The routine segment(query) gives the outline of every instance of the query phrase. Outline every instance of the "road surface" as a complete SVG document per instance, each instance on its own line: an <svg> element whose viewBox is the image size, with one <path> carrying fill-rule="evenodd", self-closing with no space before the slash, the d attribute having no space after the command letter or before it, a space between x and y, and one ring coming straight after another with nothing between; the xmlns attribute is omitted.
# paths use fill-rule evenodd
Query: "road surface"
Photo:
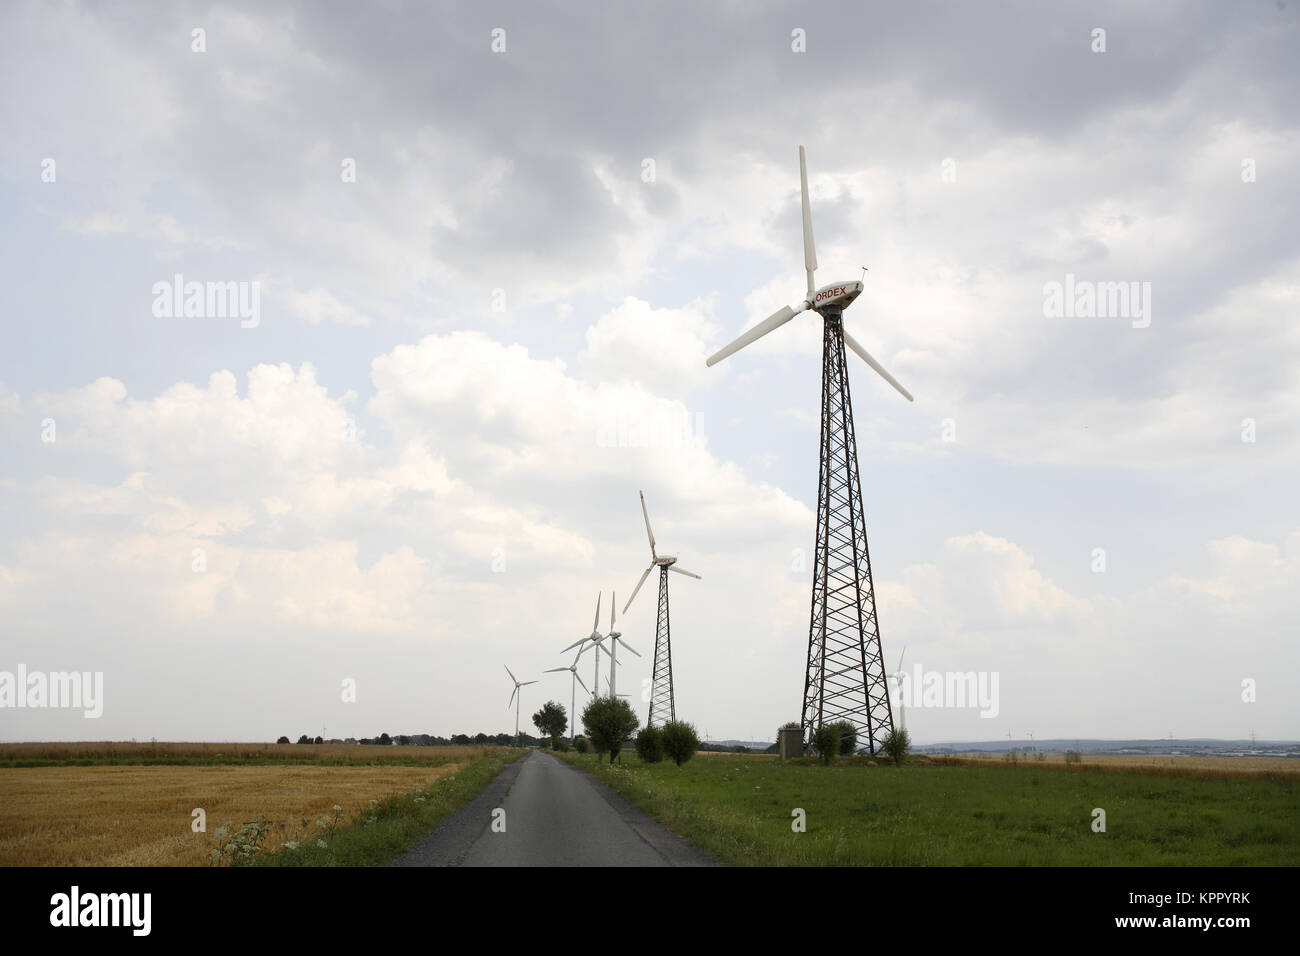
<svg viewBox="0 0 1300 956"><path fill-rule="evenodd" d="M395 866L712 866L715 862L660 825L590 775L543 751L534 751L505 768L480 795L447 820L395 862Z"/></svg>

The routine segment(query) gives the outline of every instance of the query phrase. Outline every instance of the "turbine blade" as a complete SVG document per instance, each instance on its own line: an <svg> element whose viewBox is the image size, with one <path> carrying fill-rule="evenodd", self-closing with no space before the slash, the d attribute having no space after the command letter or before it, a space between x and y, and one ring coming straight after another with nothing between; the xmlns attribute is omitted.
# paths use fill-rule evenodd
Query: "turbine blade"
<svg viewBox="0 0 1300 956"><path fill-rule="evenodd" d="M790 320L800 312L804 311L803 306L799 310L786 306L745 332L732 342L709 357L706 361L706 366L712 366L778 328Z"/></svg>
<svg viewBox="0 0 1300 956"><path fill-rule="evenodd" d="M914 400L912 395L876 360L845 330L843 336L845 343L860 357L910 402Z"/></svg>
<svg viewBox="0 0 1300 956"><path fill-rule="evenodd" d="M512 691L511 697L509 703L508 701L507 710L514 702L515 696L518 692L518 685Z"/></svg>
<svg viewBox="0 0 1300 956"><path fill-rule="evenodd" d="M587 642L589 639L588 637L584 637L563 649L560 653L564 654L568 650L578 646Z"/></svg>
<svg viewBox="0 0 1300 956"><path fill-rule="evenodd" d="M601 602L601 593L598 591L598 599L593 626L593 633L598 631L598 626Z"/></svg>
<svg viewBox="0 0 1300 956"><path fill-rule="evenodd" d="M537 683L536 679L531 681L523 682L520 685L520 687L525 686L532 684Z"/></svg>
<svg viewBox="0 0 1300 956"><path fill-rule="evenodd" d="M799 148L800 158L801 192L802 206L803 236L805 267L807 274L808 291L810 300L815 287L813 275L817 267L811 217L809 193L807 179L805 150L802 144Z"/></svg>
<svg viewBox="0 0 1300 956"><path fill-rule="evenodd" d="M611 611L610 609L611 618L610 631L613 632L615 624L616 596L616 593L612 591L611 594Z"/></svg>
<svg viewBox="0 0 1300 956"><path fill-rule="evenodd" d="M902 662L906 652L907 646L905 645L900 655L899 661L897 666L897 670L900 675L903 673L902 668Z"/></svg>
<svg viewBox="0 0 1300 956"><path fill-rule="evenodd" d="M693 573L679 567L675 564L668 566L668 571L675 571L678 573L692 577L696 579L701 579L700 575Z"/></svg>
<svg viewBox="0 0 1300 956"><path fill-rule="evenodd" d="M653 563L643 573L637 585L627 603L624 610L625 616L632 602L641 588L649 574L655 566Z"/></svg>
<svg viewBox="0 0 1300 956"><path fill-rule="evenodd" d="M571 667L558 667L560 668L547 669L543 672L550 672L569 671Z"/></svg>
<svg viewBox="0 0 1300 956"><path fill-rule="evenodd" d="M652 559L657 560L657 556L655 552L655 542L648 516L643 492L639 492L647 533L652 553Z"/></svg>
<svg viewBox="0 0 1300 956"><path fill-rule="evenodd" d="M641 657L641 655L624 640L619 637L618 642L626 649L631 652L636 656Z"/></svg>
<svg viewBox="0 0 1300 956"><path fill-rule="evenodd" d="M518 683L515 677L508 667L507 665L505 668L510 676L512 680Z"/></svg>
<svg viewBox="0 0 1300 956"><path fill-rule="evenodd" d="M573 675L577 680L580 685L583 686L585 692L590 693L589 689L582 680L582 678L575 671Z"/></svg>

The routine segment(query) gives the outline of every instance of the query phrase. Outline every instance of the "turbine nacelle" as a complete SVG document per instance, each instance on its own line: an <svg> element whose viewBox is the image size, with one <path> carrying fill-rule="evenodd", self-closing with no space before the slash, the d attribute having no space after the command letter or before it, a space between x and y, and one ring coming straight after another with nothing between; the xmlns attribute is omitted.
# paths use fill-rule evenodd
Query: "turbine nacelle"
<svg viewBox="0 0 1300 956"><path fill-rule="evenodd" d="M804 308L819 312L824 309L831 308L841 310L848 307L862 292L864 288L863 283L857 279L852 281L823 286L815 292L810 302L805 302Z"/></svg>
<svg viewBox="0 0 1300 956"><path fill-rule="evenodd" d="M862 293L864 287L860 279L815 287L814 276L817 265L811 218L810 198L807 182L805 148L799 146L804 255L807 280L807 294L797 307L785 306L743 333L730 343L707 358L706 366L711 367L789 322L804 311L814 311L826 318L828 313L840 313ZM842 333L845 346L856 354L910 402L913 396L844 328Z"/></svg>

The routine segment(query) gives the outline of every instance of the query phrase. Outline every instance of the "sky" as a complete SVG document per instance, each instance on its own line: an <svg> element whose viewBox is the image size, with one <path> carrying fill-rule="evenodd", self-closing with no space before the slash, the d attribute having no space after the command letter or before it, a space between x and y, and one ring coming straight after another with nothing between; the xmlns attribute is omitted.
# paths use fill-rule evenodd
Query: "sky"
<svg viewBox="0 0 1300 956"><path fill-rule="evenodd" d="M0 707L0 740L236 740L513 731L508 667L524 681L522 723L548 698L570 705L567 645L590 633L597 599L640 658L621 652L617 682L644 722L655 639L655 579L622 611L650 557L637 492L644 492L659 548L702 577L670 580L677 714L712 739L765 740L800 714L807 650L817 475L821 319L809 312L711 369L704 358L804 292L797 147L805 145L821 283L865 279L844 324L917 398L910 404L852 355L849 375L885 665L915 673L997 675L996 709L910 700L905 721L917 743L1008 738L1300 737L1300 503L1300 187L1299 18L1295 2L1248 3L443 4L6 3L0 11L0 325L0 672L101 672L104 709ZM171 309L176 281L240 290L249 309ZM1128 311L1050 307L1051 290L1118 287L1134 291Z"/></svg>

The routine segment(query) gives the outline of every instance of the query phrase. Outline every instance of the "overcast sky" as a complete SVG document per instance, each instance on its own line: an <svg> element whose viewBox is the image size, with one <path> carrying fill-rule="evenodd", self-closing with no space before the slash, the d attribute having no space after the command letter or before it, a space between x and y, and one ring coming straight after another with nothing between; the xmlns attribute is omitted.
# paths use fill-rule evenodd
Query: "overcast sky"
<svg viewBox="0 0 1300 956"><path fill-rule="evenodd" d="M0 323L0 670L104 672L104 713L0 709L0 739L237 739L514 730L505 664L524 680L524 719L547 699L571 700L562 647L589 633L598 592L623 604L650 559L636 492L644 490L660 546L703 580L671 579L677 713L714 738L768 739L799 715L807 646L816 483L821 321L809 313L710 370L704 358L754 322L803 297L797 146L807 146L820 282L867 277L844 323L917 397L909 405L855 357L850 371L867 526L887 665L999 674L999 712L912 706L906 722L919 742L1022 737L1300 737L1300 229L1300 21L1294 1L1233 4L587 4L146 4L6 3L0 13ZM158 315L154 285L183 281L258 284L257 318ZM1068 281L1149 287L1148 316L1048 316L1044 286ZM618 627L638 652L618 674L644 722L656 622L653 578Z"/></svg>

